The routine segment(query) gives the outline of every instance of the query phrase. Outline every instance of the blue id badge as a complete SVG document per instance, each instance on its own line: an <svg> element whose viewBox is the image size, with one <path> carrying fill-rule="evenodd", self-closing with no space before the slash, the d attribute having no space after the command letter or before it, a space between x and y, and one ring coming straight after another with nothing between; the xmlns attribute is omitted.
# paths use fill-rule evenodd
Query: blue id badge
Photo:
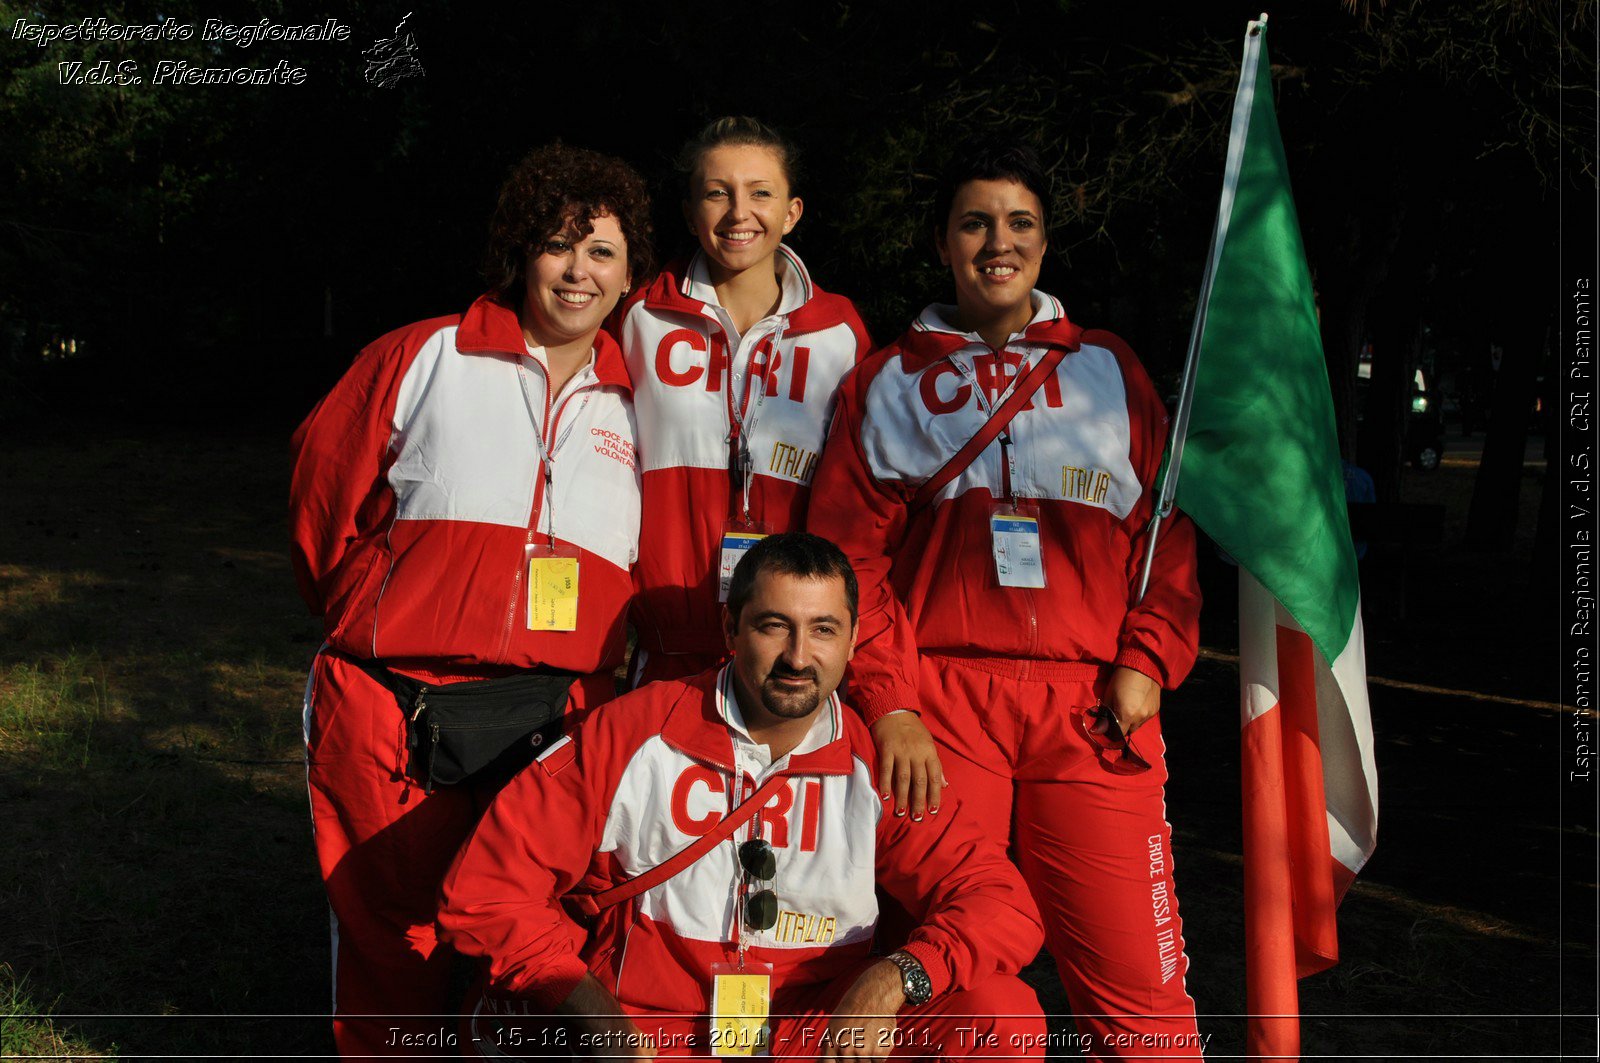
<svg viewBox="0 0 1600 1063"><path fill-rule="evenodd" d="M721 542L718 578L718 603L726 603L735 567L747 551L768 534L763 526L754 522L735 522L725 527Z"/></svg>
<svg viewBox="0 0 1600 1063"><path fill-rule="evenodd" d="M1038 518L1003 510L992 514L990 518L993 554L997 576L1000 587L1031 588L1045 588L1046 582L1042 558L1041 536Z"/></svg>

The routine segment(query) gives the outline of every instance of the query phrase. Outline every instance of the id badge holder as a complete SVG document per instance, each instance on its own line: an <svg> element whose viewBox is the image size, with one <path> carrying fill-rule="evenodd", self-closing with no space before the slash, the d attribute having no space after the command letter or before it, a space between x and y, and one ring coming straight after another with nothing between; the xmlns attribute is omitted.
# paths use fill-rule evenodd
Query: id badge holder
<svg viewBox="0 0 1600 1063"><path fill-rule="evenodd" d="M734 570L744 553L769 534L767 527L759 522L744 520L736 520L728 523L724 528L720 544L718 579L718 603L726 603Z"/></svg>
<svg viewBox="0 0 1600 1063"><path fill-rule="evenodd" d="M543 542L525 546L525 562L527 570L527 628L536 631L575 631L577 627L579 584L579 551L575 547Z"/></svg>
<svg viewBox="0 0 1600 1063"><path fill-rule="evenodd" d="M1043 564L1041 531L1036 509L1024 501L1016 504L1001 502L992 507L990 518L991 540L996 576L1000 587L1040 589L1046 586L1045 572Z"/></svg>
<svg viewBox="0 0 1600 1063"><path fill-rule="evenodd" d="M710 1046L713 1056L764 1056L770 1054L771 1030L770 1015L773 966L769 963L748 962L711 964Z"/></svg>

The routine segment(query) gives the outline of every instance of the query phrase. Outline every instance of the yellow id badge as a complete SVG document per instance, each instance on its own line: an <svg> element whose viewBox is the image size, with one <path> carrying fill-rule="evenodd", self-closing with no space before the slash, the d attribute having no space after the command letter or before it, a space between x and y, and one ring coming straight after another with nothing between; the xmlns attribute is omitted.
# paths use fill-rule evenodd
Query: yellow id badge
<svg viewBox="0 0 1600 1063"><path fill-rule="evenodd" d="M528 586L527 626L530 631L576 631L579 585L579 561L577 548L546 544L531 544L526 547Z"/></svg>
<svg viewBox="0 0 1600 1063"><path fill-rule="evenodd" d="M770 1016L772 964L748 963L742 966L730 962L711 965L712 985L710 1023L710 1047L714 1056L750 1056L770 1054Z"/></svg>

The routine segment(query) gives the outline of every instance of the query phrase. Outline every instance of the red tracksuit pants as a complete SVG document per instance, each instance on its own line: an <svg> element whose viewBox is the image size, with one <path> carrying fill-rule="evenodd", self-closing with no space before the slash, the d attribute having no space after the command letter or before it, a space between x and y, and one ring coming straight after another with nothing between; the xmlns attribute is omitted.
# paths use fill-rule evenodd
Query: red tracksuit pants
<svg viewBox="0 0 1600 1063"><path fill-rule="evenodd" d="M1048 1044L1046 1025L1033 989L1014 976L987 977L969 990L946 993L922 1007L901 1010L894 1032L885 1040L894 1058L946 1061L1042 1057ZM826 1042L827 1025L836 1005L859 975L858 970L829 984L774 993L770 1055L776 1058L815 1059L830 1047ZM476 1016L464 1024L461 1053L470 1058L531 1059L568 1052L578 1059L606 1049L576 1044L576 1035L557 1027L545 1027L532 1019L519 1035ZM707 1048L707 1019L648 1012L623 1004L640 1030L651 1037L656 1058L711 1058ZM512 1045L539 1046L530 1051ZM619 1045L613 1054L626 1054Z"/></svg>
<svg viewBox="0 0 1600 1063"><path fill-rule="evenodd" d="M334 1038L342 1057L428 1055L427 1039L452 1028L461 1003L450 994L454 952L436 942L434 922L439 891L448 866L499 786L436 787L431 795L406 777L405 721L393 695L354 664L324 651L315 658L306 691L304 717L314 841L331 908ZM595 707L615 695L612 676L603 673L574 682L568 714Z"/></svg>
<svg viewBox="0 0 1600 1063"><path fill-rule="evenodd" d="M923 720L939 745L950 794L998 835L1010 833L1016 859L1044 919L1046 938L1090 1058L1200 1059L1194 1004L1185 989L1186 958L1174 888L1170 825L1165 821L1165 762L1158 716L1139 728L1131 742L1152 769L1132 776L1110 772L1100 752L1078 731L1077 718L1096 703L1102 669L1095 665L922 657L920 683Z"/></svg>

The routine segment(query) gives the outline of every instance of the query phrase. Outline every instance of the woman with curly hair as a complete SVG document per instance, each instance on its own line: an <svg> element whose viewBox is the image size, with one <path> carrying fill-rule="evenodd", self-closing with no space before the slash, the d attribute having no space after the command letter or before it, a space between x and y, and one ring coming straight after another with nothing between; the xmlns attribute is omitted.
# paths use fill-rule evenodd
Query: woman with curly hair
<svg viewBox="0 0 1600 1063"><path fill-rule="evenodd" d="M799 256L784 241L802 217L796 147L775 130L751 117L722 117L710 123L684 145L679 157L684 219L699 248L685 261L677 261L629 301L617 328L634 385L639 421L645 510L652 516L641 538L633 617L639 638L633 671L635 684L691 675L718 663L727 655L720 612L736 561L760 536L801 529L814 474L840 381L872 349L866 330L850 300L817 287ZM932 741L913 712L868 717L880 756L880 791L900 815L919 817L938 804L939 768Z"/></svg>
<svg viewBox="0 0 1600 1063"><path fill-rule="evenodd" d="M342 1055L407 1054L437 1042L440 1015L456 1009L449 992L452 953L435 942L433 919L442 876L490 797L562 727L562 715L586 711L614 696L612 674L625 656L624 620L638 540L640 491L631 390L619 348L599 326L651 266L649 204L643 180L620 160L558 144L535 150L514 169L501 190L485 264L492 288L464 312L403 327L371 343L295 433L290 518L294 564L302 595L324 622L326 639L308 678L304 715L314 832L333 917L335 1038Z"/></svg>

